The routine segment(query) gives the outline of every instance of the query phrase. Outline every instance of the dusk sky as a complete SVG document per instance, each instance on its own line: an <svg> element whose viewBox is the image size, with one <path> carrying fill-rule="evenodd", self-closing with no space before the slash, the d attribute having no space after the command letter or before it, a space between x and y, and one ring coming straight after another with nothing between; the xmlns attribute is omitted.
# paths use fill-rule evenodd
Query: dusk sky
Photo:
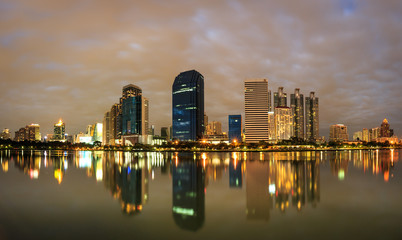
<svg viewBox="0 0 402 240"><path fill-rule="evenodd" d="M267 78L273 93L282 85L289 99L295 88L299 88L306 97L310 91L315 91L320 100L320 134L328 139L329 126L338 123L347 124L350 140L354 131L380 126L383 119L387 118L396 135L402 138L402 0L339 0L283 1L268 0L262 1L177 1L173 0L149 1L51 0L37 1L15 0L0 0L0 101L0 130L8 128L13 132L30 123L40 123L42 136L53 131L53 124L62 118L66 124L66 132L72 135L85 130L87 125L102 121L104 114L113 104L118 102L123 86L132 83L142 88L143 94L150 101L150 123L155 125L158 133L161 127L171 125L171 88L175 77L181 72L194 69L200 72L205 78L205 109L210 121L220 121L226 131L228 114L244 114L244 80L250 78Z"/></svg>

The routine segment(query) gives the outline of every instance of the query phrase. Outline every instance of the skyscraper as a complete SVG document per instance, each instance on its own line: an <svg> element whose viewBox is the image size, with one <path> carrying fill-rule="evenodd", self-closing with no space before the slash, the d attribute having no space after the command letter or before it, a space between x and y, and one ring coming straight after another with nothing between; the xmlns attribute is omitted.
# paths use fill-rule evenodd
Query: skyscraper
<svg viewBox="0 0 402 240"><path fill-rule="evenodd" d="M293 133L294 128L293 126L293 122L292 109L288 107L276 107L274 116L275 118L275 130L276 140L287 140L291 138L294 134Z"/></svg>
<svg viewBox="0 0 402 240"><path fill-rule="evenodd" d="M29 141L40 141L41 139L40 131L40 127L39 124L35 124L33 123L31 124L26 126L25 129L26 129L25 132L26 132L25 139Z"/></svg>
<svg viewBox="0 0 402 240"><path fill-rule="evenodd" d="M204 77L198 72L194 70L183 72L176 77L172 87L172 123L173 131L172 138L188 141L195 141L202 138L205 129L204 120Z"/></svg>
<svg viewBox="0 0 402 240"><path fill-rule="evenodd" d="M110 114L110 126L109 135L110 141L109 139L109 144L114 145L116 142L116 140L120 139L121 135L121 113L120 115L121 109L121 105L119 104L115 104L111 107Z"/></svg>
<svg viewBox="0 0 402 240"><path fill-rule="evenodd" d="M246 80L245 83L245 142L253 142L266 141L269 139L268 110L268 83L267 79L254 79L250 80Z"/></svg>
<svg viewBox="0 0 402 240"><path fill-rule="evenodd" d="M390 132L390 126L387 120L388 119L384 119L381 125L380 130L380 137L391 137Z"/></svg>
<svg viewBox="0 0 402 240"><path fill-rule="evenodd" d="M241 133L242 131L242 122L241 115L229 115L228 119L229 129L229 142L232 143L235 139L238 143L242 141Z"/></svg>
<svg viewBox="0 0 402 240"><path fill-rule="evenodd" d="M102 137L103 137L102 141L103 145L109 145L110 141L110 113L109 111L105 113L103 121L103 132Z"/></svg>
<svg viewBox="0 0 402 240"><path fill-rule="evenodd" d="M54 124L54 131L53 140L60 141L65 140L65 123L64 123L61 118L58 123Z"/></svg>
<svg viewBox="0 0 402 240"><path fill-rule="evenodd" d="M277 92L274 93L274 108L279 106L282 107L287 107L287 94L283 92L283 87L279 87Z"/></svg>
<svg viewBox="0 0 402 240"><path fill-rule="evenodd" d="M138 86L131 84L123 87L123 92L121 100L122 106L122 135L132 135L130 134L141 135L142 133L142 90Z"/></svg>
<svg viewBox="0 0 402 240"><path fill-rule="evenodd" d="M296 88L294 94L291 94L291 106L293 117L293 125L294 129L293 132L293 136L300 139L304 139L304 98L303 94L300 94L300 89Z"/></svg>
<svg viewBox="0 0 402 240"><path fill-rule="evenodd" d="M306 110L305 109L306 123L306 139L312 141L316 141L319 137L319 101L318 97L315 97L315 93L314 92L310 92L310 96L305 98L306 102L305 104Z"/></svg>

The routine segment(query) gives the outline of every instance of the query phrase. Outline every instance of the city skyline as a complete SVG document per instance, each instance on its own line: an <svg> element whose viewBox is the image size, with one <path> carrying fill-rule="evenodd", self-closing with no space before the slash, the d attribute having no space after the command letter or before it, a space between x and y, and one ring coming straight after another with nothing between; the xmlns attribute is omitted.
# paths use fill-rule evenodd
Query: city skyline
<svg viewBox="0 0 402 240"><path fill-rule="evenodd" d="M384 118L388 119L397 136L401 136L402 122L401 96L398 91L402 86L400 79L402 75L401 59L402 35L401 3L397 1L378 2L345 0L331 2L313 1L309 4L290 2L234 2L185 4L181 1L171 2L168 7L164 2L138 3L135 7L120 3L109 4L99 2L93 10L93 4L70 1L54 3L45 1L41 3L13 2L0 1L1 20L0 47L4 53L0 62L2 85L0 129L8 128L12 134L21 127L31 123L40 123L42 136L53 131L53 123L62 118L66 125L66 133L72 135L84 130L87 125L96 122L102 122L105 112L120 95L121 87L130 84L140 85L150 102L149 124L159 129L171 125L171 99L170 86L177 73L191 69L201 72L205 78L205 110L210 120L222 122L223 130L227 131L227 115L241 113L244 118L243 83L246 78L267 78L272 93L282 86L289 95L297 87L304 96L314 90L320 99L320 136L329 136L329 125L342 123L348 126L349 134L364 128L376 128ZM171 11L162 11L166 6Z"/></svg>

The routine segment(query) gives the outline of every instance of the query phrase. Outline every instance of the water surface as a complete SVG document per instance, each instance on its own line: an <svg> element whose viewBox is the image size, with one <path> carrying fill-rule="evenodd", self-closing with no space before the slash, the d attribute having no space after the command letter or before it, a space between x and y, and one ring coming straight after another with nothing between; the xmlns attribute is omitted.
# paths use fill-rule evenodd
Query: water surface
<svg viewBox="0 0 402 240"><path fill-rule="evenodd" d="M220 239L280 238L285 239L303 238L316 239L362 238L371 239L400 239L402 235L401 221L402 217L402 190L400 161L401 150L358 151L240 153L213 153L101 152L87 151L76 152L56 151L0 151L2 169L0 173L0 239L85 239L159 239L163 238Z"/></svg>

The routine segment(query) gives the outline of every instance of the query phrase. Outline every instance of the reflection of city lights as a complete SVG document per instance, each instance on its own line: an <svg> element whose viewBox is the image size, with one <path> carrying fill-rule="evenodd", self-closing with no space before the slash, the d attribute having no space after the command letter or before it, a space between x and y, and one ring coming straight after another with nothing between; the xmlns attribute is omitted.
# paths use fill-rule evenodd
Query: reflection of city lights
<svg viewBox="0 0 402 240"><path fill-rule="evenodd" d="M339 169L338 176L339 181L340 180L344 180L345 176L345 173L343 169L341 169L340 171Z"/></svg>
<svg viewBox="0 0 402 240"><path fill-rule="evenodd" d="M29 173L30 174L30 178L33 179L38 179L39 173L40 172L36 169L31 169Z"/></svg>
<svg viewBox="0 0 402 240"><path fill-rule="evenodd" d="M63 176L63 174L61 170L60 169L56 169L54 172L54 176L56 180L57 180L59 184L61 184Z"/></svg>
<svg viewBox="0 0 402 240"><path fill-rule="evenodd" d="M8 161L6 161L2 163L2 166L3 172L8 172Z"/></svg>
<svg viewBox="0 0 402 240"><path fill-rule="evenodd" d="M154 179L154 170L152 168L152 172L151 175L153 181Z"/></svg>
<svg viewBox="0 0 402 240"><path fill-rule="evenodd" d="M66 159L64 162L64 169L67 170L68 168L68 163Z"/></svg>
<svg viewBox="0 0 402 240"><path fill-rule="evenodd" d="M384 181L387 182L389 181L389 171L385 171L387 172L384 172Z"/></svg>
<svg viewBox="0 0 402 240"><path fill-rule="evenodd" d="M269 184L269 192L270 194L274 194L276 190L275 184Z"/></svg>
<svg viewBox="0 0 402 240"><path fill-rule="evenodd" d="M102 181L103 179L103 170L101 169L97 169L96 172L96 180L98 181Z"/></svg>

